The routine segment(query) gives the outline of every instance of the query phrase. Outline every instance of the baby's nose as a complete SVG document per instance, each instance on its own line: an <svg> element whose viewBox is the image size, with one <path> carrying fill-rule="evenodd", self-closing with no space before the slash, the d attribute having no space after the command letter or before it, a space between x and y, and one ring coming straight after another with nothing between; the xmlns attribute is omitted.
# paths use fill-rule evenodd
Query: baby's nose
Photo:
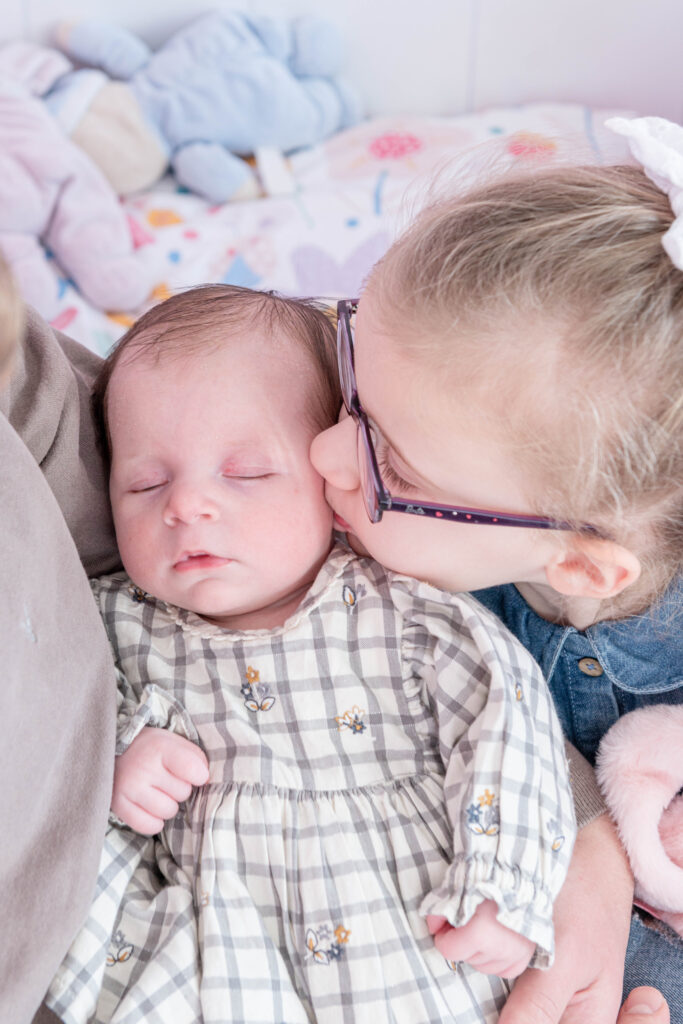
<svg viewBox="0 0 683 1024"><path fill-rule="evenodd" d="M164 521L169 527L180 523L188 525L202 519L215 520L218 515L218 506L206 491L199 487L188 484L175 484L170 489L163 515Z"/></svg>
<svg viewBox="0 0 683 1024"><path fill-rule="evenodd" d="M315 470L332 486L341 490L356 490L359 486L359 478L357 444L357 428L354 419L347 415L334 425L316 436L311 445L310 458Z"/></svg>

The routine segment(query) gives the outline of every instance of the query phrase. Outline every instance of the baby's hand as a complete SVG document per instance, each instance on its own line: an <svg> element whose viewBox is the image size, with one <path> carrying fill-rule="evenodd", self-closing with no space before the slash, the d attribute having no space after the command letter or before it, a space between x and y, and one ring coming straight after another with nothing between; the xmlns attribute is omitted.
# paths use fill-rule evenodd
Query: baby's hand
<svg viewBox="0 0 683 1024"><path fill-rule="evenodd" d="M202 785L207 781L209 773L206 756L199 747L179 735L154 727L145 727L133 741L126 751L116 758L111 809L124 823L139 833L150 835L160 831L166 819L174 818L180 803L188 798L194 786Z"/></svg>
<svg viewBox="0 0 683 1024"><path fill-rule="evenodd" d="M443 916L430 915L426 918L430 933L434 936L435 948L448 960L466 962L482 973L508 978L515 978L525 970L535 950L535 943L504 926L496 919L497 907L495 901L487 900L478 906L472 918L463 927L453 928Z"/></svg>

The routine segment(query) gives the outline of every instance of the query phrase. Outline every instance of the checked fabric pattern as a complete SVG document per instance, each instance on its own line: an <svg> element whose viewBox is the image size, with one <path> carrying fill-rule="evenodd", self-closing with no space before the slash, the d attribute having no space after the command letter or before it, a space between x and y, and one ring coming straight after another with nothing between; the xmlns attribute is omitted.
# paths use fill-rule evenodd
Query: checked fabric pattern
<svg viewBox="0 0 683 1024"><path fill-rule="evenodd" d="M93 587L121 669L119 751L147 724L175 730L201 744L210 761L210 777L156 839L113 826L108 834L92 911L53 983L49 1003L66 1024L200 1024L430 1024L494 1022L509 990L505 982L445 960L435 950L424 920L425 912L444 913L455 926L466 922L482 899L497 900L501 922L535 940L540 966L552 956L552 902L565 877L575 830L561 733L539 668L499 621L468 596L446 594L335 547L298 611L279 629L231 633L139 591L123 573L101 579Z"/></svg>

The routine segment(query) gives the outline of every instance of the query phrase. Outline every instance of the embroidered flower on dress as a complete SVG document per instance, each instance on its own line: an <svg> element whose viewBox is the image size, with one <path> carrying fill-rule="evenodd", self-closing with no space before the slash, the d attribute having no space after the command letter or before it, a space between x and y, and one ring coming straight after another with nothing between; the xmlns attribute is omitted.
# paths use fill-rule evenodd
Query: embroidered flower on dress
<svg viewBox="0 0 683 1024"><path fill-rule="evenodd" d="M552 837L551 846L552 852L558 852L563 846L565 841L565 837L561 832L561 824L557 819L551 818L548 822L548 829Z"/></svg>
<svg viewBox="0 0 683 1024"><path fill-rule="evenodd" d="M365 711L354 704L351 710L347 710L340 716L335 716L335 720L339 731L346 729L355 734L363 733L367 727L362 720Z"/></svg>
<svg viewBox="0 0 683 1024"><path fill-rule="evenodd" d="M109 950L106 959L107 966L113 966L118 963L123 963L127 961L133 953L134 949L133 945L126 942L125 936L121 930L117 930L112 937L109 946Z"/></svg>
<svg viewBox="0 0 683 1024"><path fill-rule="evenodd" d="M480 796L466 808L466 823L469 830L478 835L494 836L499 832L500 820L499 802L493 793L486 789Z"/></svg>
<svg viewBox="0 0 683 1024"><path fill-rule="evenodd" d="M143 603L147 600L148 594L136 585L132 584L129 588L129 592L134 602L139 603Z"/></svg>
<svg viewBox="0 0 683 1024"><path fill-rule="evenodd" d="M342 589L342 599L344 603L350 611L354 610L358 601L365 593L365 588L363 584L360 584L356 590L345 584Z"/></svg>
<svg viewBox="0 0 683 1024"><path fill-rule="evenodd" d="M348 942L351 932L340 925L335 928L334 932L335 940L326 945L330 937L330 926L324 925L319 927L318 932L311 928L307 930L305 939L306 951L304 957L304 961L310 960L315 963L328 965L333 960L339 959L344 951L342 947Z"/></svg>
<svg viewBox="0 0 683 1024"><path fill-rule="evenodd" d="M260 683L260 673L249 665L246 672L246 681L241 684L240 691L244 698L244 704L251 712L267 711L272 708L276 700L274 696L270 695L270 690L268 685Z"/></svg>

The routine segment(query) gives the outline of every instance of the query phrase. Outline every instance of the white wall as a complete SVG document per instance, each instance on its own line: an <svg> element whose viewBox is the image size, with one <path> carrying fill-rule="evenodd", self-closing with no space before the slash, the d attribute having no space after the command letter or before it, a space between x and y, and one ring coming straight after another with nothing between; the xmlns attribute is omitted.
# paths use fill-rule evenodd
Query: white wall
<svg viewBox="0 0 683 1024"><path fill-rule="evenodd" d="M261 12L288 14L316 11L336 21L346 38L349 50L348 73L364 94L369 113L420 113L453 114L493 105L513 104L533 100L569 100L596 106L619 106L683 121L683 4L678 0L240 0L224 0L225 6ZM23 35L47 41L50 29L58 19L96 14L109 17L137 31L155 45L175 28L221 2L194 0L4 0L1 38Z"/></svg>

